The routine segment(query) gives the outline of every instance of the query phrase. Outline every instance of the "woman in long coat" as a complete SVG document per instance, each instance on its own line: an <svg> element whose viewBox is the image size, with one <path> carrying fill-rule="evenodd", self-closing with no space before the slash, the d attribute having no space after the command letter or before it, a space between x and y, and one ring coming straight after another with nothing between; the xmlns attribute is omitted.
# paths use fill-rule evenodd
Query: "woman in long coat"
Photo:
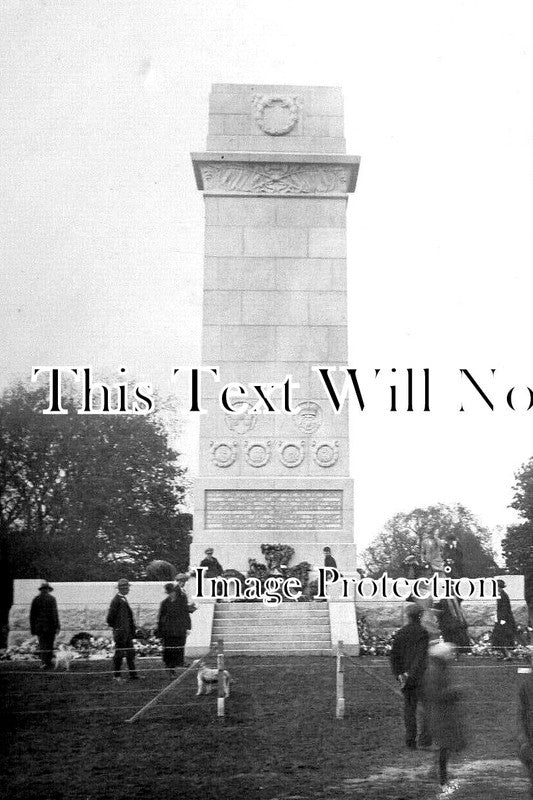
<svg viewBox="0 0 533 800"><path fill-rule="evenodd" d="M496 648L501 648L504 655L508 658L507 648L514 647L516 639L516 624L512 610L510 600L508 595L504 588L506 585L502 578L497 581L500 596L497 601L497 607L496 612L497 616L497 620L492 633L492 646Z"/></svg>
<svg viewBox="0 0 533 800"><path fill-rule="evenodd" d="M191 622L187 596L178 582L176 584L168 583L164 586L168 596L161 602L158 621L158 634L163 642L163 660L171 675L175 675L175 668L184 665L184 652L187 634L191 627Z"/></svg>
<svg viewBox="0 0 533 800"><path fill-rule="evenodd" d="M452 685L451 670L451 664L454 659L454 646L446 642L438 642L431 645L428 651L429 659L429 664L425 674L424 685L424 695L426 699L429 725L432 741L438 748L438 772L440 784L444 787L448 785L447 765L450 752L463 750L466 744L459 691Z"/></svg>

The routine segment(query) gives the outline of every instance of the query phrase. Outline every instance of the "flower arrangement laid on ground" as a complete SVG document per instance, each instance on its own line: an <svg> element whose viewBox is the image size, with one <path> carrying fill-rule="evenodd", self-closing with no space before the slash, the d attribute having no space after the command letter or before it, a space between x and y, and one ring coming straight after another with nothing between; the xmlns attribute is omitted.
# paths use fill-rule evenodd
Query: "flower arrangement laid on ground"
<svg viewBox="0 0 533 800"><path fill-rule="evenodd" d="M106 637L95 637L90 635L80 640L78 645L71 648L75 651L75 658L79 659L100 660L112 657L115 649L113 639ZM37 659L38 643L37 637L32 637L20 645L9 647L0 654L0 660L29 661ZM152 633L143 630L141 636L133 641L136 655L140 657L159 656L162 652L162 645L160 640Z"/></svg>
<svg viewBox="0 0 533 800"><path fill-rule="evenodd" d="M522 640L512 648L506 648L505 652L500 648L493 648L491 641L491 632L486 632L476 639L471 637L471 647L464 653L475 657L520 660L529 660L530 654L528 647L524 642L524 632L519 630ZM393 634L380 634L372 630L366 620L365 615L360 614L357 621L360 647L360 655L381 656L388 656L390 652Z"/></svg>

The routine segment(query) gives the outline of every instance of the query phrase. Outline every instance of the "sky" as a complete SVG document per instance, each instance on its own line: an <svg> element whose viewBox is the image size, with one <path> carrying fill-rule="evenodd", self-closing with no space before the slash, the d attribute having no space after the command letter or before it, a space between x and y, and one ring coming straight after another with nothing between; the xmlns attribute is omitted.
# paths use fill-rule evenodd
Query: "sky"
<svg viewBox="0 0 533 800"><path fill-rule="evenodd" d="M132 379L151 381L161 393L175 396L183 461L195 475L197 425L167 379L175 366L200 363L203 237L203 199L195 186L189 152L205 149L209 90L212 83L335 85L344 88L346 152L362 157L357 188L348 203L349 361L365 384L370 402L364 412L351 412L351 470L355 483L355 537L362 549L393 514L438 502L466 504L488 527L504 526L516 519L510 508L515 471L533 455L533 410L528 410L533 379L531 348L533 145L531 6L529 2L388 1L213 0L125 2L121 0L4 0L1 11L0 128L3 143L0 225L2 316L0 320L0 389L17 379L29 380L33 365L92 365L96 373L117 379L120 365ZM407 368L431 370L431 412L388 412L386 388L393 366L401 378ZM468 368L494 402L492 411L459 373ZM376 367L382 369L383 384L371 378Z"/></svg>

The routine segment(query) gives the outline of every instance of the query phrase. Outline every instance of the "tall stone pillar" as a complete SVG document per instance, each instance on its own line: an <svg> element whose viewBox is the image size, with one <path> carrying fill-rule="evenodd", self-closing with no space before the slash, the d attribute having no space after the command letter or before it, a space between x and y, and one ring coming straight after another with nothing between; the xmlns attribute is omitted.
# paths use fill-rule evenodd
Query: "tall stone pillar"
<svg viewBox="0 0 533 800"><path fill-rule="evenodd" d="M205 199L205 255L202 364L220 367L220 385L205 375L201 386L206 414L201 417L199 475L195 489L194 529L191 565L196 566L209 545L224 567L246 571L249 557L262 560L260 543L290 544L296 549L292 564L303 560L322 566L324 546L329 545L341 571L354 571L353 486L349 474L348 413L334 414L313 366L347 364L346 245L346 206L348 194L355 189L359 158L345 155L342 94L339 88L325 87L214 85L210 97L207 152L192 155L197 184ZM246 413L234 416L222 410L218 398L222 386L232 381L248 384L284 382L288 375L300 388L294 391L295 414L247 414L259 399L252 389L243 402ZM276 407L282 407L280 391L272 397Z"/></svg>

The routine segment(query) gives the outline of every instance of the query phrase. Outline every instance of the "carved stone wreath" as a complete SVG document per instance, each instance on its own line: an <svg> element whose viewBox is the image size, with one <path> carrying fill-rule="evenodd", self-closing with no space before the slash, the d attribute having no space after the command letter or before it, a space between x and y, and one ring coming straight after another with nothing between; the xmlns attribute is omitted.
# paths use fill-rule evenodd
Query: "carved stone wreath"
<svg viewBox="0 0 533 800"><path fill-rule="evenodd" d="M315 433L322 424L323 414L321 407L316 403L312 401L304 401L297 406L294 418L295 423L301 432L308 435Z"/></svg>
<svg viewBox="0 0 533 800"><path fill-rule="evenodd" d="M272 95L255 95L252 101L252 105L254 112L254 116L258 125L263 132L269 135L275 136L284 135L291 131L298 120L299 112L299 107L298 98L284 95Z"/></svg>
<svg viewBox="0 0 533 800"><path fill-rule="evenodd" d="M271 455L271 441L252 441L250 442L246 441L243 443L244 449L244 453L247 463L254 467L258 468L266 465L270 459Z"/></svg>
<svg viewBox="0 0 533 800"><path fill-rule="evenodd" d="M302 462L305 456L305 441L278 441L277 445L281 462L287 467L292 468L299 466Z"/></svg>
<svg viewBox="0 0 533 800"><path fill-rule="evenodd" d="M338 441L329 441L311 442L311 449L315 462L322 467L329 467L333 465L337 462L339 454L339 445Z"/></svg>
<svg viewBox="0 0 533 800"><path fill-rule="evenodd" d="M237 454L237 442L219 441L211 441L210 444L211 456L213 463L217 466L222 468L231 466L235 462Z"/></svg>
<svg viewBox="0 0 533 800"><path fill-rule="evenodd" d="M254 428L258 417L245 411L243 413L235 414L225 414L224 419L226 425L229 430L240 435L247 433ZM245 406L249 409L254 405L251 401L244 400L233 404L236 406Z"/></svg>

